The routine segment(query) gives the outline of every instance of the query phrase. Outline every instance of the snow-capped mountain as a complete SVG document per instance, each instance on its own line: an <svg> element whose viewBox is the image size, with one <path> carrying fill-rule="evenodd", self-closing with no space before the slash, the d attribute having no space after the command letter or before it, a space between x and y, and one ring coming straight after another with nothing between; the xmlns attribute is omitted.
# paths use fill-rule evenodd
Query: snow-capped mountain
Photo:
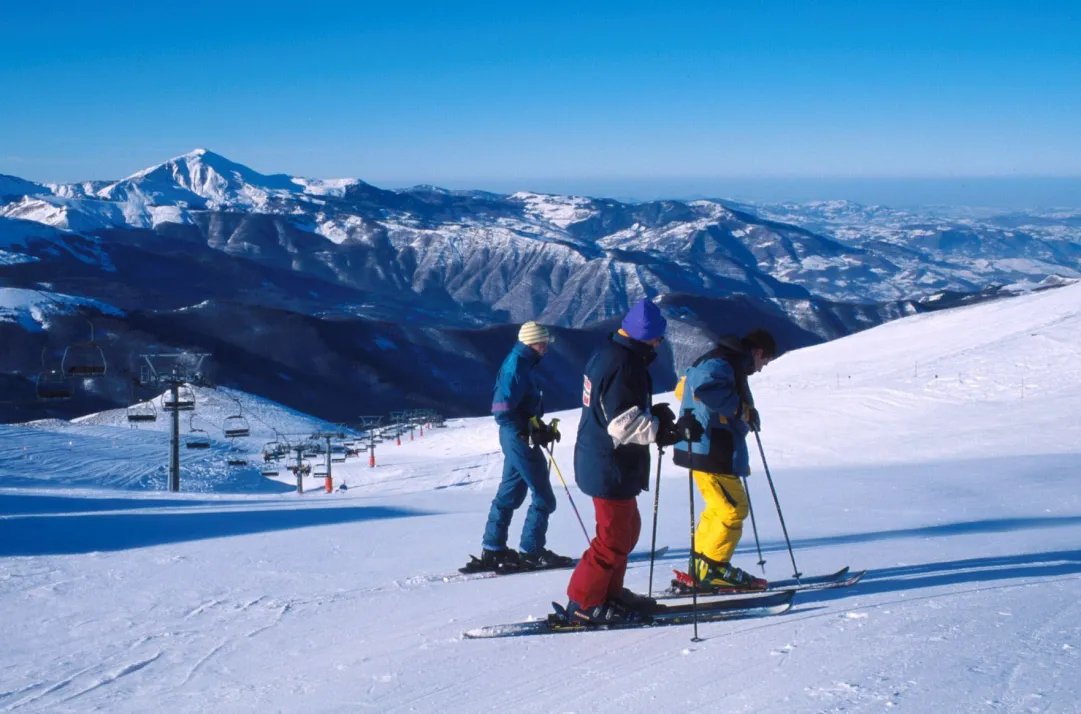
<svg viewBox="0 0 1081 714"><path fill-rule="evenodd" d="M510 322L533 318L573 326L614 317L641 296L676 292L703 295L745 293L764 299L804 299L814 296L836 301L874 302L915 299L943 291L978 291L987 285L1041 280L1050 275L1081 278L1081 229L1074 214L1041 216L1039 220L1006 227L1001 221L921 215L842 201L748 207L714 200L623 203L615 200L521 192L506 196L476 191L447 191L426 185L390 192L355 179L317 180L263 174L202 148L115 182L43 187L24 181L26 191L0 208L0 215L96 236L115 229L145 229L173 239L182 238L275 268L311 274L325 281L407 301L415 298L458 310L487 306L486 320L502 313Z"/></svg>
<svg viewBox="0 0 1081 714"><path fill-rule="evenodd" d="M215 352L224 381L333 419L371 394L391 408L434 407L456 415L485 409L490 375L513 338L514 324L533 318L556 326L596 328L557 349L569 374L576 374L597 337L638 298L659 295L676 324L666 363L677 365L705 344L702 334L769 324L788 349L830 339L909 314L947 306L996 284L1030 287L1054 276L1081 278L1081 229L1076 212L1062 211L1024 217L948 216L940 210L924 215L842 202L754 207L716 200L632 202L523 192L506 195L423 186L388 191L355 179L319 180L264 174L201 148L118 181L42 185L5 176L0 207L0 285L85 299L81 306L109 326L111 361L125 363L132 351L173 344ZM23 309L17 322L0 322L0 371L16 376L10 388L29 393L43 344ZM84 318L51 320L48 335L54 349L86 331ZM126 388L94 386L88 393L105 409L130 398ZM550 385L553 404L574 397L577 382L562 374ZM500 324L498 338L457 333ZM428 370L420 378L407 367L413 364Z"/></svg>

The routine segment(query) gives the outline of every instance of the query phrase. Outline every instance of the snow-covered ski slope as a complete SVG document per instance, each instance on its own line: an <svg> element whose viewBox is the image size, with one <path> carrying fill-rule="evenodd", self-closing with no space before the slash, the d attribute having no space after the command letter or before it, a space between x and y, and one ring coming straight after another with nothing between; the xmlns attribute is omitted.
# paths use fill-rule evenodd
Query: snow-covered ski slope
<svg viewBox="0 0 1081 714"><path fill-rule="evenodd" d="M551 600L564 601L568 570L447 584L440 579L475 553L501 465L491 419L464 420L378 450L375 470L360 458L333 467L351 488L345 493L236 493L218 483L210 494L145 492L129 486L119 468L134 473L165 453L147 441L151 432L102 423L0 427L0 711L637 712L1078 712L1081 694L1081 284L992 303L910 318L783 357L751 380L764 421L762 437L801 571L814 574L847 565L871 570L858 587L798 594L791 612L775 618L706 624L694 644L689 627L467 642L462 630L544 614ZM686 562L688 531L687 473L664 463L658 542L672 546L654 581ZM754 457L751 489L769 578L787 578L793 572L764 475ZM577 556L586 543L557 479L560 507L551 519L549 547ZM82 431L130 459L86 459L46 435ZM572 452L577 412L568 412L556 457L588 524L592 505L573 485ZM757 559L749 527L736 563L752 569ZM627 585L644 591L649 563L632 564ZM23 445L31 454L50 451L39 472L19 464ZM646 526L638 548L648 547L652 492L640 500ZM511 526L515 546L522 515ZM260 416L273 423L272 404Z"/></svg>

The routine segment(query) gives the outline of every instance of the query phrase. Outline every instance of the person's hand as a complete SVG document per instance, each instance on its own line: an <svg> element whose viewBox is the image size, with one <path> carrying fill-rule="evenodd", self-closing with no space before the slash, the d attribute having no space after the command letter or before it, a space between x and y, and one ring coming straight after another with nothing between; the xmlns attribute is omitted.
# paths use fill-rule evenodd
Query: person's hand
<svg viewBox="0 0 1081 714"><path fill-rule="evenodd" d="M659 418L661 425L674 425L676 421L676 417L666 401L661 403L655 404L650 408L651 414Z"/></svg>
<svg viewBox="0 0 1081 714"><path fill-rule="evenodd" d="M748 406L746 412L746 416L745 420L752 432L760 432L761 428L761 423L759 414L756 408L752 406Z"/></svg>
<svg viewBox="0 0 1081 714"><path fill-rule="evenodd" d="M682 439L692 443L700 442L704 436L705 430L699 421L691 414L685 414L675 423L675 429Z"/></svg>
<svg viewBox="0 0 1081 714"><path fill-rule="evenodd" d="M677 431L674 424L667 424L662 422L658 430L655 442L659 447L664 448L671 446L683 440L683 436Z"/></svg>
<svg viewBox="0 0 1081 714"><path fill-rule="evenodd" d="M558 429L558 420L553 420L551 424L546 424L538 417L531 418L531 434L534 445L544 448L555 442L560 441L561 435Z"/></svg>

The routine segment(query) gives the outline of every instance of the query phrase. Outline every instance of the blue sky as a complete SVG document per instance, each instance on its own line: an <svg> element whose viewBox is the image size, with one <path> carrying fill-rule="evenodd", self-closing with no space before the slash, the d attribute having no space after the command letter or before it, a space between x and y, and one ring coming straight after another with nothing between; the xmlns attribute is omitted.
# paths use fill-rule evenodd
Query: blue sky
<svg viewBox="0 0 1081 714"><path fill-rule="evenodd" d="M497 189L588 190L598 193L708 193L726 185L834 185L838 191L895 179L993 177L997 181L1081 175L1081 2L822 1L493 3L275 3L24 3L5 8L0 29L0 171L44 182L117 177L202 146L263 171L322 177L355 176L383 186L429 183Z"/></svg>

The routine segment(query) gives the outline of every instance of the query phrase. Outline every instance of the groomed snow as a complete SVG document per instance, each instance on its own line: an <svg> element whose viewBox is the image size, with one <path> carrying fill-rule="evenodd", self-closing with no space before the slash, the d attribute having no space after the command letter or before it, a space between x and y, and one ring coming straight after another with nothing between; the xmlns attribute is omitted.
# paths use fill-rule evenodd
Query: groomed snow
<svg viewBox="0 0 1081 714"><path fill-rule="evenodd" d="M479 642L462 640L462 630L545 614L551 600L565 601L567 570L461 583L440 580L475 552L502 464L491 419L463 420L378 450L376 469L360 458L333 467L350 490L326 495L311 478L305 494L167 493L115 488L118 474L165 462L162 433L111 425L107 414L79 424L0 426L0 612L0 711L128 711L753 712L1074 712L1081 693L1081 446L1081 284L962 309L912 317L780 358L752 380L764 425L762 437L800 569L811 574L850 565L871 570L861 585L847 590L800 594L786 616L703 625L699 644L688 627ZM672 548L657 570L657 583L686 560L688 539L687 474L664 460L658 541ZM792 568L764 477L755 457L751 490L769 578L789 577ZM549 547L578 556L585 540L557 480L558 510L551 519ZM91 440L120 455L109 462L62 450L55 434ZM577 411L570 411L555 457L570 480ZM645 525L638 549L648 548L653 492L639 499ZM736 563L752 570L757 557L749 527ZM628 573L628 586L645 590L649 564L637 562ZM263 402L260 420L298 418ZM592 505L572 484L572 494L588 524ZM41 464L36 470L16 463L24 447ZM516 546L521 514L510 530Z"/></svg>

